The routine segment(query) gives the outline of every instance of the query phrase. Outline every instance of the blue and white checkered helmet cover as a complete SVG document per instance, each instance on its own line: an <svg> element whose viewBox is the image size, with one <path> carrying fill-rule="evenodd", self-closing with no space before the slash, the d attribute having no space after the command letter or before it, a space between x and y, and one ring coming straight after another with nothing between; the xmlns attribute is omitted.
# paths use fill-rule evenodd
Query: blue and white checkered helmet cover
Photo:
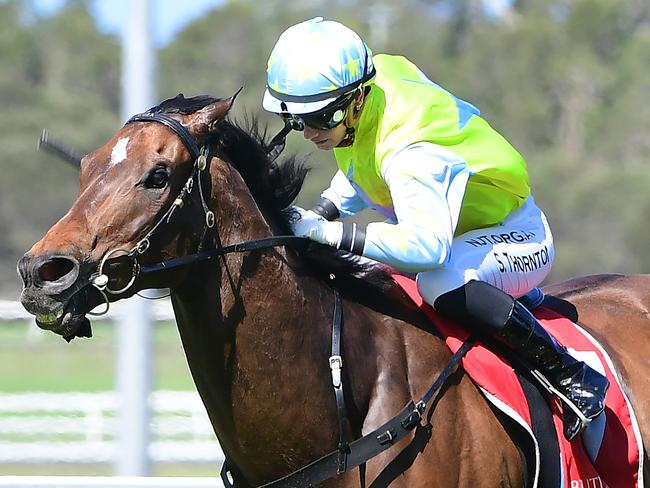
<svg viewBox="0 0 650 488"><path fill-rule="evenodd" d="M323 108L344 94L349 92L371 79L375 72L372 60L372 53L363 40L354 31L339 23L318 17L289 27L279 38L269 57L267 72L267 86L263 100L263 106L266 110L276 113L306 114L315 112Z"/></svg>

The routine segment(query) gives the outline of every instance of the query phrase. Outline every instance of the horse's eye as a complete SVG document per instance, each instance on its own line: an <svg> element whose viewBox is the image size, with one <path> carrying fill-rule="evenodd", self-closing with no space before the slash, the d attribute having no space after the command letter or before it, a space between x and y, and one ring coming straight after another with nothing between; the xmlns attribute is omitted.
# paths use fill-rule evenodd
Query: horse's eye
<svg viewBox="0 0 650 488"><path fill-rule="evenodd" d="M148 188L161 188L165 187L168 181L168 173L166 168L161 166L156 166L149 174L145 182L145 186Z"/></svg>

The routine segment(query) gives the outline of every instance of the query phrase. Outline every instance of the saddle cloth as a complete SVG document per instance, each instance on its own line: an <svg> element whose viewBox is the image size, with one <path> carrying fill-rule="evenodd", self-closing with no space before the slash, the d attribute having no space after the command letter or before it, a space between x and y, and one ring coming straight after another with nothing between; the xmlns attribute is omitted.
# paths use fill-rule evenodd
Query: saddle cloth
<svg viewBox="0 0 650 488"><path fill-rule="evenodd" d="M560 453L560 488L630 488L643 487L643 446L637 422L630 403L621 387L611 358L589 333L568 319L547 308L539 307L534 310L536 317L558 342L568 348L570 353L607 376L610 382L604 414L593 420L584 433L571 442L566 441L562 433L561 403L556 397L549 395L550 408L552 412ZM533 433L529 406L521 385L514 371L502 355L478 343L463 358L463 368L492 404L524 428L532 438L535 445L537 462L534 483L536 488L540 470L545 468L539 465L539 444ZM450 349L455 352L469 336L468 331L438 314L420 298L414 279L400 275L393 275L395 280L430 319L445 340Z"/></svg>

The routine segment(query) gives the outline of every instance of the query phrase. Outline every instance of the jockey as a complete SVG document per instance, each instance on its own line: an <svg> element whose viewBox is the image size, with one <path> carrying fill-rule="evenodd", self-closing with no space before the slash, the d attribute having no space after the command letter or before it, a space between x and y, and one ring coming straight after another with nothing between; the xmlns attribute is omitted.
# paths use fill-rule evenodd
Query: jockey
<svg viewBox="0 0 650 488"><path fill-rule="evenodd" d="M481 117L477 109L429 80L416 66L404 57L380 54L375 56L356 33L337 22L316 18L290 27L280 36L269 58L263 108L279 115L322 150L333 150L339 169L313 210L296 209L299 215L292 225L295 234L390 265L400 271L415 273L418 289L424 300L442 314L500 342L548 380L548 388L564 402L564 434L570 441L603 411L608 379L573 357L549 335L519 299L535 289L549 273L554 255L553 239L545 217L531 195L526 164L521 155ZM370 223L366 227L338 219L353 215L365 208L373 208L389 220Z"/></svg>

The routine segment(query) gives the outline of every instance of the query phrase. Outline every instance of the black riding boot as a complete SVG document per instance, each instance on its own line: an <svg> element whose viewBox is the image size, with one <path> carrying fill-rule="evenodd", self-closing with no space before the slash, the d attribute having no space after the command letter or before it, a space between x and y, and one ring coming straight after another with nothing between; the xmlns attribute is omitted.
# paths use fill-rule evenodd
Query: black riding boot
<svg viewBox="0 0 650 488"><path fill-rule="evenodd" d="M499 340L513 350L533 368L539 371L550 383L551 389L564 403L563 414L564 435L569 441L581 433L591 420L598 416L604 409L606 392L609 385L607 378L584 363L575 359L547 333L531 312L515 300L511 315L505 324Z"/></svg>
<svg viewBox="0 0 650 488"><path fill-rule="evenodd" d="M435 301L435 308L444 314L459 321L480 333L487 333L508 347L531 368L541 373L541 381L547 380L546 387L563 401L563 415L564 435L570 441L585 429L590 421L596 417L604 410L605 396L609 383L605 377L584 363L575 359L549 335L528 309L504 292L484 282L473 281L460 288L442 295Z"/></svg>

